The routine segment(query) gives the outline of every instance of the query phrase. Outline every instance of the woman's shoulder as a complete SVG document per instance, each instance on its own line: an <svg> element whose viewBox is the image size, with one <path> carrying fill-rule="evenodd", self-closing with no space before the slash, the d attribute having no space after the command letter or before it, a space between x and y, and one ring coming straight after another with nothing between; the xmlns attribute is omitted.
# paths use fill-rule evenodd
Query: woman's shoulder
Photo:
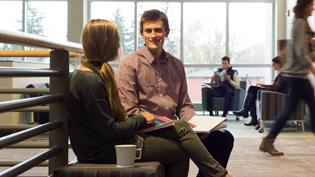
<svg viewBox="0 0 315 177"><path fill-rule="evenodd" d="M92 80L92 81L94 80L98 80L99 76L96 73L88 71L75 70L72 74L71 76L71 80L84 81L88 82Z"/></svg>
<svg viewBox="0 0 315 177"><path fill-rule="evenodd" d="M101 85L102 81L101 78L97 74L93 72L87 71L85 71L77 70L73 72L71 78L71 84L76 85L82 87L93 87L99 85L98 83L100 83Z"/></svg>

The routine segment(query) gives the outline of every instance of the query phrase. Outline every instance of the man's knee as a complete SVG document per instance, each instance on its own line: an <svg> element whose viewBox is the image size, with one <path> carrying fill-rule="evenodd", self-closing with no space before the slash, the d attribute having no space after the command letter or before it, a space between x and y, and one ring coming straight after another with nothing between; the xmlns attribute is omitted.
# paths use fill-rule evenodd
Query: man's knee
<svg viewBox="0 0 315 177"><path fill-rule="evenodd" d="M218 140L217 142L220 144L224 145L228 147L233 147L234 143L234 137L229 131L225 130L221 131L222 130L218 130L211 132L210 136L211 136Z"/></svg>
<svg viewBox="0 0 315 177"><path fill-rule="evenodd" d="M176 120L175 122L174 120L175 126L182 127L189 127L190 128L189 124L185 121L183 120Z"/></svg>

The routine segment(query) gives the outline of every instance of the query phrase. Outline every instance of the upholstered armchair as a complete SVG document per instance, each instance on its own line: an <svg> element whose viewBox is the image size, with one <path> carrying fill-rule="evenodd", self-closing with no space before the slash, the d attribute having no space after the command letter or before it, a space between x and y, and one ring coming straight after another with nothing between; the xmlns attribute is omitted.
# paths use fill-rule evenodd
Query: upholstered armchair
<svg viewBox="0 0 315 177"><path fill-rule="evenodd" d="M257 111L257 115L260 120L260 127L259 131L261 134L264 130L264 122L269 121L274 121L280 111L281 111L286 99L288 96L285 94L277 92L271 91L260 91L262 92L258 92L258 98L256 103ZM297 109L295 110L293 115L288 119L295 122L296 122L299 127L301 127L302 131L304 131L304 123L305 105L303 102L299 102L301 103L298 103Z"/></svg>
<svg viewBox="0 0 315 177"><path fill-rule="evenodd" d="M246 81L240 81L240 88L234 90L234 99L232 104L230 110L234 111L235 110L240 110L242 107L246 92ZM218 112L223 110L224 101L224 97L213 97L213 111L217 112L215 113L217 114ZM202 97L202 106L203 116L206 110L207 112L208 110L208 101L206 97L206 93L207 85L205 85L201 88L203 90L201 91ZM239 120L238 116L235 120Z"/></svg>

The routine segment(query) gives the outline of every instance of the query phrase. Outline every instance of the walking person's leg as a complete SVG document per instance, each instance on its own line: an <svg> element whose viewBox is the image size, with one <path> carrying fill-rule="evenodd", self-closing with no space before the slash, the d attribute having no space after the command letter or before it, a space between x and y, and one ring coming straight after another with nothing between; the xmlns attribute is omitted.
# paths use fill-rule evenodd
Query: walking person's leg
<svg viewBox="0 0 315 177"><path fill-rule="evenodd" d="M311 129L312 127L312 132L315 132L315 102L314 89L309 81L307 82L306 82L304 95L303 98L306 102L309 107L310 117Z"/></svg>
<svg viewBox="0 0 315 177"><path fill-rule="evenodd" d="M298 101L300 101L302 96L301 93L302 92L300 83L299 80L301 79L290 78L286 78L285 80L285 84L289 87L288 94L284 107L276 118L275 121L276 121L273 126L271 130L261 143L259 148L261 151L270 153L272 155L283 155L283 152L280 152L276 149L275 148L273 144L275 140L275 139L280 132L284 126L286 122L293 113L297 105Z"/></svg>

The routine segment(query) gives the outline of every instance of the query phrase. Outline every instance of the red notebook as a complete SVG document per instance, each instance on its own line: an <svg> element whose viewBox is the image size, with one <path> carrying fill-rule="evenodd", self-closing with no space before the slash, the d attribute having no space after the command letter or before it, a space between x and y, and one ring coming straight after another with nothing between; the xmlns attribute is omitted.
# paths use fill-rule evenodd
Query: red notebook
<svg viewBox="0 0 315 177"><path fill-rule="evenodd" d="M150 124L145 128L141 129L137 132L142 133L143 133L155 131L160 129L169 127L174 125L174 121L173 120L163 116L156 116L154 122L155 123Z"/></svg>

